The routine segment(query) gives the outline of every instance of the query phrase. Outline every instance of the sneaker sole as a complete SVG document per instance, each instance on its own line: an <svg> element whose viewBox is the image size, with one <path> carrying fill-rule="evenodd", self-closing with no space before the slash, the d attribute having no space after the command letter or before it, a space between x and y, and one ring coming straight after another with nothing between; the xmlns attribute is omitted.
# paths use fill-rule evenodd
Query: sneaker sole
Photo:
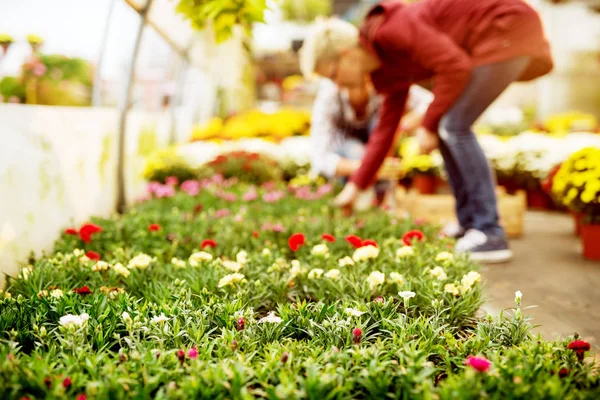
<svg viewBox="0 0 600 400"><path fill-rule="evenodd" d="M505 263L509 261L513 258L513 254L511 250L507 249L506 250L502 250L482 252L476 252L470 253L470 259L474 261L485 263L493 264L500 263Z"/></svg>

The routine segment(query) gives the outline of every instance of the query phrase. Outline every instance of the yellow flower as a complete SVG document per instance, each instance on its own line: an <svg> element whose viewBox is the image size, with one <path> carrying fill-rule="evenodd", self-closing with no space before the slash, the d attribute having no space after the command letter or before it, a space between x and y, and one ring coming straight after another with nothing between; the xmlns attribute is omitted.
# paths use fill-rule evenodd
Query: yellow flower
<svg viewBox="0 0 600 400"><path fill-rule="evenodd" d="M442 281L448 278L443 268L439 266L436 266L436 267L429 271L429 274L434 277L441 281Z"/></svg>
<svg viewBox="0 0 600 400"><path fill-rule="evenodd" d="M313 269L309 272L308 277L310 279L316 279L321 277L321 275L325 272L321 269L316 268L318 269Z"/></svg>
<svg viewBox="0 0 600 400"><path fill-rule="evenodd" d="M442 252L437 255L435 260L438 262L442 262L451 261L454 259L454 255L452 253L448 252Z"/></svg>
<svg viewBox="0 0 600 400"><path fill-rule="evenodd" d="M454 284L446 284L444 287L445 292L452 294L455 296L459 296L460 295L459 288Z"/></svg>
<svg viewBox="0 0 600 400"><path fill-rule="evenodd" d="M234 272L238 272L242 267L242 264L239 263L235 261L224 260L226 261L222 261L222 266L227 269Z"/></svg>
<svg viewBox="0 0 600 400"><path fill-rule="evenodd" d="M171 264L175 267L181 269L186 268L186 262L175 257L174 256L171 260Z"/></svg>
<svg viewBox="0 0 600 400"><path fill-rule="evenodd" d="M337 269L331 269L333 270L329 270L326 274L325 272L325 277L332 279L334 279L334 280L339 278L341 274L341 271Z"/></svg>
<svg viewBox="0 0 600 400"><path fill-rule="evenodd" d="M122 276L126 278L131 274L130 270L128 269L120 263L118 263L114 265L112 269L115 273Z"/></svg>
<svg viewBox="0 0 600 400"><path fill-rule="evenodd" d="M211 254L203 251L198 252L194 253L189 257L189 262L192 267L196 267L202 262L204 262L211 261L213 258Z"/></svg>
<svg viewBox="0 0 600 400"><path fill-rule="evenodd" d="M352 257L355 262L363 261L369 259L376 258L379 254L379 248L371 245L369 245L356 249Z"/></svg>
<svg viewBox="0 0 600 400"><path fill-rule="evenodd" d="M106 263L108 262L103 261L99 260L101 261L97 261L95 265L91 269L95 272L107 271L109 268L110 270L110 264Z"/></svg>
<svg viewBox="0 0 600 400"><path fill-rule="evenodd" d="M369 276L367 279L368 282L371 290L384 283L385 279L385 274L379 271L373 271Z"/></svg>
<svg viewBox="0 0 600 400"><path fill-rule="evenodd" d="M241 264L243 265L247 263L248 261L248 254L246 251L242 250L243 251L238 252L236 256L236 261Z"/></svg>
<svg viewBox="0 0 600 400"><path fill-rule="evenodd" d="M148 255L143 253L140 253L130 260L128 264L128 268L131 269L135 268L142 269L146 269L154 259Z"/></svg>
<svg viewBox="0 0 600 400"><path fill-rule="evenodd" d="M412 256L414 252L413 248L410 246L403 246L396 251L396 259L398 260Z"/></svg>
<svg viewBox="0 0 600 400"><path fill-rule="evenodd" d="M585 191L581 193L580 198L583 203L588 204L592 202L593 202L596 197L596 192L588 191L590 190L585 190Z"/></svg>
<svg viewBox="0 0 600 400"><path fill-rule="evenodd" d="M347 256L343 258L338 260L338 265L341 267L354 265L354 262L351 257Z"/></svg>
<svg viewBox="0 0 600 400"><path fill-rule="evenodd" d="M391 272L389 276L391 282L399 285L403 285L405 282L403 277L400 273L396 272Z"/></svg>
<svg viewBox="0 0 600 400"><path fill-rule="evenodd" d="M319 244L317 245L316 245L312 248L311 253L313 255L321 256L325 256L328 255L329 251L328 246L325 244Z"/></svg>
<svg viewBox="0 0 600 400"><path fill-rule="evenodd" d="M246 282L245 276L243 274L237 273L232 273L234 274L227 275L220 280L217 287L221 288L227 286L232 286L237 283L241 283Z"/></svg>
<svg viewBox="0 0 600 400"><path fill-rule="evenodd" d="M478 272L472 271L465 275L464 275L461 281L461 287L460 289L462 293L468 292L477 281L478 283L481 279L481 275Z"/></svg>

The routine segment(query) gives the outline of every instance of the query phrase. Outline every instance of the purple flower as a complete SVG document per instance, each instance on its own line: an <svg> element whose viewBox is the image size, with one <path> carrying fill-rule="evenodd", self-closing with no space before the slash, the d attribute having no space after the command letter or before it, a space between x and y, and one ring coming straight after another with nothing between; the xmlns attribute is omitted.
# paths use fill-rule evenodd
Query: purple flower
<svg viewBox="0 0 600 400"><path fill-rule="evenodd" d="M201 188L201 184L199 181L195 180L186 180L181 184L180 189L186 193L191 196L195 196L199 194Z"/></svg>

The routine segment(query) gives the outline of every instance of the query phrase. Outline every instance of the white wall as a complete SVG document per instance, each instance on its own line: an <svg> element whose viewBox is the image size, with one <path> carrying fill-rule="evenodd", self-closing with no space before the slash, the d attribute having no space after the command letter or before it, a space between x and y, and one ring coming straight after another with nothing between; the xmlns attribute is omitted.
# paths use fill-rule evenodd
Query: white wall
<svg viewBox="0 0 600 400"><path fill-rule="evenodd" d="M0 104L0 194L0 272L10 274L17 272L19 262L23 261L31 250L37 251L50 250L54 241L63 228L85 223L91 215L107 217L113 213L116 199L116 184L117 140L119 115L116 109L55 107ZM146 187L141 175L144 167L144 151L152 143L158 147L164 147L168 142L170 127L170 116L166 114L150 114L133 111L128 119L126 151L127 155L126 172L128 202L134 201Z"/></svg>

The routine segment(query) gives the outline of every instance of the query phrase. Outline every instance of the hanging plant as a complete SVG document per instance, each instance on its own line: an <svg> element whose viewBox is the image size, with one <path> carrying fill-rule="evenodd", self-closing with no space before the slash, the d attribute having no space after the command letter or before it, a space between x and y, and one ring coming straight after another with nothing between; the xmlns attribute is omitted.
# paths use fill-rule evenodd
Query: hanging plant
<svg viewBox="0 0 600 400"><path fill-rule="evenodd" d="M0 47L4 50L2 51L6 52L10 46L14 41L13 37L10 35L2 33L0 33Z"/></svg>
<svg viewBox="0 0 600 400"><path fill-rule="evenodd" d="M204 29L208 26L213 29L216 42L221 43L231 37L235 26L242 26L249 34L253 24L257 22L264 22L264 12L267 7L266 0L178 0L176 11L185 16L191 23L193 28L200 30Z"/></svg>

